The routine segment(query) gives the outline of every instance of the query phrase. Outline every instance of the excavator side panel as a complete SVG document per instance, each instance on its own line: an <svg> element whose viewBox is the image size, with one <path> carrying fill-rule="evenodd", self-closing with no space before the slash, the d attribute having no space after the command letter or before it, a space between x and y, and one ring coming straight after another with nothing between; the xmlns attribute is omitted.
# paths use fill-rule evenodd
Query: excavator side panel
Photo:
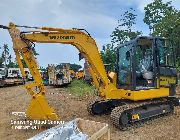
<svg viewBox="0 0 180 140"><path fill-rule="evenodd" d="M118 99L122 98L127 99L134 101L144 100L157 98L168 97L169 95L169 88L160 88L158 89L154 89L140 90L134 91L122 89L113 90L106 95L107 99Z"/></svg>

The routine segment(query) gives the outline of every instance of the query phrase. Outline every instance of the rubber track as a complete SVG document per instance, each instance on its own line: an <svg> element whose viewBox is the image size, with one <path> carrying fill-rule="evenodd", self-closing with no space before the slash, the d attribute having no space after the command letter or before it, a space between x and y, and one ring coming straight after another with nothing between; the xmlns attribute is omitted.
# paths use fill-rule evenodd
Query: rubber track
<svg viewBox="0 0 180 140"><path fill-rule="evenodd" d="M92 111L92 108L93 104L97 103L95 102L100 102L102 100L93 100L95 101L90 101L87 105L87 111L90 113L88 114L95 115Z"/></svg>
<svg viewBox="0 0 180 140"><path fill-rule="evenodd" d="M150 105L151 104L164 102L163 100L161 101L160 99L159 101L155 101L145 102L140 104L136 103L138 104L129 104L117 107L116 107L112 110L110 118L111 118L111 122L118 128L124 131L140 127L143 124L147 124L145 123L149 124L149 121L154 119L162 117L171 113L171 112L164 114L159 115L154 117L149 118L149 119L137 121L132 123L130 123L126 125L120 125L119 122L119 116L126 110L132 109L135 108L146 105Z"/></svg>

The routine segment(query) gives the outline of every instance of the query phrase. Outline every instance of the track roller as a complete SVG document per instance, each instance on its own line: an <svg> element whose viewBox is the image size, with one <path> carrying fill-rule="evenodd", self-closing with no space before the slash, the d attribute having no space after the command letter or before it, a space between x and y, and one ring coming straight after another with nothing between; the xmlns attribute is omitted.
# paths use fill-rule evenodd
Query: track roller
<svg viewBox="0 0 180 140"><path fill-rule="evenodd" d="M173 113L174 109L174 104L173 106L172 102L166 101L164 102L155 103L136 105L127 105L116 107L112 110L111 115L111 120L113 124L117 127L122 130L129 130L129 128L136 127L149 120L167 115Z"/></svg>
<svg viewBox="0 0 180 140"><path fill-rule="evenodd" d="M107 114L111 114L109 113L113 110L112 109L118 106L121 106L125 104L125 103L120 100L97 100L95 101L89 102L87 106L87 108L88 112L92 115L98 115Z"/></svg>

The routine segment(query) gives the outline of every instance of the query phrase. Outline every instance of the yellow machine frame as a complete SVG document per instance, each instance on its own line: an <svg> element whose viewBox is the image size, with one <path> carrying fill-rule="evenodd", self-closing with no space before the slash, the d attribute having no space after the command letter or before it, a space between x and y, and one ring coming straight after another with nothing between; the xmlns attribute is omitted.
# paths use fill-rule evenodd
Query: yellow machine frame
<svg viewBox="0 0 180 140"><path fill-rule="evenodd" d="M105 100L110 99L127 99L136 101L139 100L143 100L164 97L169 96L169 89L167 88L151 89L145 90L131 91L132 90L117 89L115 82L116 75L111 73L111 77L114 83L111 83L107 75L102 61L95 41L90 35L83 32L77 29L67 29L44 27L38 28L36 27L37 30L29 31L24 33L19 30L15 24L11 23L9 25L9 32L13 42L13 48L15 52L17 61L23 76L25 77L25 73L23 69L23 66L21 61L20 56L22 56L26 63L34 79L34 83L26 84L25 86L28 92L28 93L32 95L32 100L27 110L27 114L28 118L33 119L37 119L42 120L46 119L57 120L58 118L53 109L49 106L47 101L44 96L45 94L45 88L42 81L40 74L38 70L36 61L31 48L32 42L43 43L55 43L70 44L76 47L90 65L89 69L93 79L95 85L99 92L99 95L105 99ZM32 90L37 86L38 91Z"/></svg>

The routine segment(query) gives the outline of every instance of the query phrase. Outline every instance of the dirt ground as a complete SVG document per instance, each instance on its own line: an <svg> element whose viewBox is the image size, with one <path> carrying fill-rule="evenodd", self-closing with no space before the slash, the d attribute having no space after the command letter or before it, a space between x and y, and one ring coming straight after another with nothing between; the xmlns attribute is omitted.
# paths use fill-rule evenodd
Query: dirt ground
<svg viewBox="0 0 180 140"><path fill-rule="evenodd" d="M110 122L109 115L97 116L90 116L86 109L86 105L89 100L92 100L97 97L90 95L85 94L82 98L78 98L70 94L65 92L62 88L55 88L47 87L46 97L48 100L50 105L55 109L57 113L60 117L62 121L68 121L72 120L76 118L80 118L97 121L107 123L109 124L111 133L111 139L114 140L167 140L171 139L176 140L180 139L180 114L180 109L177 110L179 114L176 114L159 119L155 120L149 124L144 125L139 128L128 131L121 131L114 127ZM11 112L21 112L25 111L31 98L31 96L27 94L25 88L22 86L15 86L11 87L0 88L0 109L1 113L0 118L0 140L16 140L21 140L29 138L46 129L36 130L18 130L12 129L11 120L15 119ZM180 87L177 92L180 94Z"/></svg>

